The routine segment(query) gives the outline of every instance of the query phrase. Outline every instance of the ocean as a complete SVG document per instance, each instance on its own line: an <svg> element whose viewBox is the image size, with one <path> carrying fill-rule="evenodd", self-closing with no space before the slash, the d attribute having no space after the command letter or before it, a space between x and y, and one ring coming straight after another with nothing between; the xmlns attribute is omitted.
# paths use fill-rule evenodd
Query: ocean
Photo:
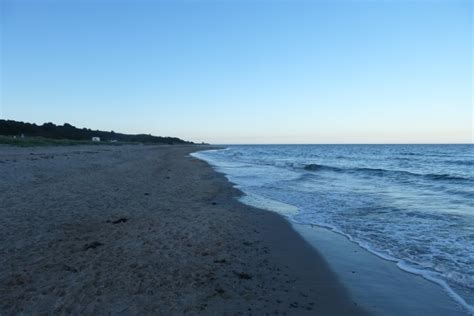
<svg viewBox="0 0 474 316"><path fill-rule="evenodd" d="M197 152L192 155L206 161L228 177L245 195L241 199L244 203L278 212L296 224L322 226L344 235L362 247L383 258L394 261L401 269L418 274L442 286L452 298L469 310L474 313L474 145L460 145L232 145L222 149Z"/></svg>

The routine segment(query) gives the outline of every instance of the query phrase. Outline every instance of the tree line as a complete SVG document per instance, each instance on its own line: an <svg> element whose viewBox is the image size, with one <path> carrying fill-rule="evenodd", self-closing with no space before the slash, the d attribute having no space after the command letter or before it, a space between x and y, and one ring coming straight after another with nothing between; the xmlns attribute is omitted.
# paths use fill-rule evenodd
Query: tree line
<svg viewBox="0 0 474 316"><path fill-rule="evenodd" d="M192 142L182 140L182 139L174 137L168 137L154 136L150 134L137 134L135 135L104 131L96 130L92 130L88 128L78 128L66 123L62 125L56 125L52 123L45 123L41 125L11 120L0 120L0 135L10 136L41 137L55 139L84 140L90 140L94 137L100 137L101 141L139 142L144 143L171 144L192 144Z"/></svg>

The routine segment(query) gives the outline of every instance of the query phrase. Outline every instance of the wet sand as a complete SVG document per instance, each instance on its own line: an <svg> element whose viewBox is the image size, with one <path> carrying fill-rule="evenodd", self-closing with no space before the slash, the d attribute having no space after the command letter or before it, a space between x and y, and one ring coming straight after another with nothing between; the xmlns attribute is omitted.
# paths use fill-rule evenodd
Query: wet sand
<svg viewBox="0 0 474 316"><path fill-rule="evenodd" d="M205 148L201 146L104 146L24 148L0 147L0 315L50 313L83 314L149 314L168 315L221 314L360 315L366 313L347 294L322 257L294 231L280 215L240 204L236 198L240 194L222 175L215 172L204 162L189 156L190 152Z"/></svg>
<svg viewBox="0 0 474 316"><path fill-rule="evenodd" d="M331 270L335 272L339 280L348 291L351 297L359 303L365 310L374 315L395 316L401 315L408 316L428 315L433 316L467 316L472 314L453 299L443 287L418 275L404 271L398 267L395 262L382 259L341 235L322 227L307 225L293 224L293 226L308 242L314 246L330 265Z"/></svg>

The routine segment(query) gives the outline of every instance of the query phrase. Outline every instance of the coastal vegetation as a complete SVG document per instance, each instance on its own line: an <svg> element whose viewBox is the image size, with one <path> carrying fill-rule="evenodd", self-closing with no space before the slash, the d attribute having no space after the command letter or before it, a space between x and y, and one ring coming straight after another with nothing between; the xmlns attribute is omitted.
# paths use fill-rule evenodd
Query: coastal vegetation
<svg viewBox="0 0 474 316"><path fill-rule="evenodd" d="M11 120L0 120L0 144L4 144L24 146L49 145L73 145L82 144L101 143L105 142L114 144L133 143L156 144L167 144L171 145L178 144L192 144L192 142L186 141L176 137L170 137L154 136L150 134L138 134L134 135L130 134L118 133L110 131L93 130L89 128L78 128L67 123L60 125L56 125L52 123L45 123L41 125L36 124ZM93 137L100 139L100 142L92 142Z"/></svg>

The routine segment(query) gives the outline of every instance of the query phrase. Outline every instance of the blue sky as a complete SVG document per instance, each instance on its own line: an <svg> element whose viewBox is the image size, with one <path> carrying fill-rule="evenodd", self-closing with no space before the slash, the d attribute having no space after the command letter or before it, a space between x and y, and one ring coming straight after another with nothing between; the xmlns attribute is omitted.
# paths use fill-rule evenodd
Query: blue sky
<svg viewBox="0 0 474 316"><path fill-rule="evenodd" d="M58 1L1 0L1 118L41 123L50 121L59 124L66 122L77 126L133 133L148 133L214 143L388 143L473 142L472 78L473 8L470 1L153 1Z"/></svg>

